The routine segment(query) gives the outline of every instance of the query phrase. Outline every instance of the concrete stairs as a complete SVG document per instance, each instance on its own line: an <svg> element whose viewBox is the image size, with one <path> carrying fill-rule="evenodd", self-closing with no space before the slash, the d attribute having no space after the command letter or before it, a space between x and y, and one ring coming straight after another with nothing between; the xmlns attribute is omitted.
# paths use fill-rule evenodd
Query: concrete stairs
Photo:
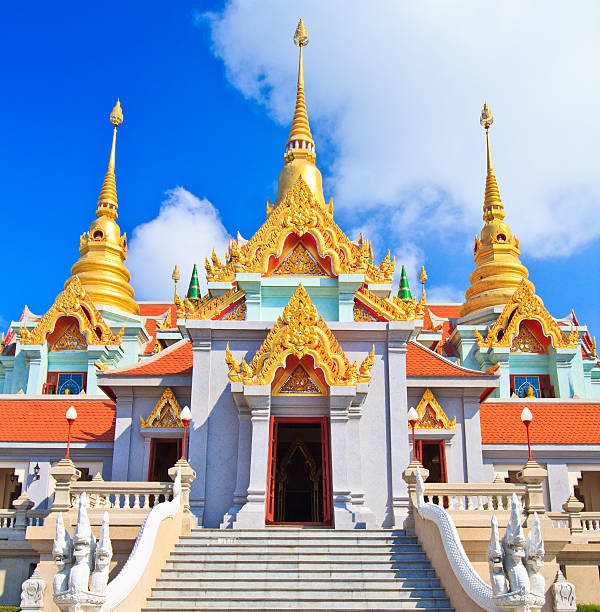
<svg viewBox="0 0 600 612"><path fill-rule="evenodd" d="M155 610L177 610L181 612L207 610L249 611L254 610L391 610L452 611L449 601L416 538L407 535L402 531L385 531L276 528L261 530L213 530L196 528L189 536L182 537L153 589L144 612Z"/></svg>

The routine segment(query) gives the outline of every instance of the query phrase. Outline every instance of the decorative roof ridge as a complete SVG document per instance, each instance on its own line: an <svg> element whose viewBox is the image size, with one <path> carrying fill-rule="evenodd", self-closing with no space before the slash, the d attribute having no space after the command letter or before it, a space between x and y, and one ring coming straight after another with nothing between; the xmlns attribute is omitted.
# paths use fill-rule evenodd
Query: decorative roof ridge
<svg viewBox="0 0 600 612"><path fill-rule="evenodd" d="M475 376L480 377L484 376L493 379L498 379L497 375L470 369L460 365L458 365L454 362L426 347L417 341L411 340L407 343L414 346L439 360L445 364L465 373Z"/></svg>
<svg viewBox="0 0 600 612"><path fill-rule="evenodd" d="M245 298L246 292L234 285L230 290L223 294L212 297L208 294L197 299L190 299L188 296L181 300L176 292L174 301L177 315L189 319L200 319L207 320L223 313L226 308Z"/></svg>
<svg viewBox="0 0 600 612"><path fill-rule="evenodd" d="M10 394L0 394L0 402L7 401L13 402L16 401L49 401L72 402L96 402L100 401L114 404L115 402L103 394L93 395L82 394L72 395L31 394L14 393Z"/></svg>
<svg viewBox="0 0 600 612"><path fill-rule="evenodd" d="M370 262L371 254L370 242L366 241L360 247L353 243L335 222L331 211L317 200L301 174L291 189L287 191L283 199L257 231L246 243L239 245L235 239L230 241L228 260L224 265L214 252L210 260L207 256L205 264L208 282L219 281L234 281L236 272L259 272L264 275L267 271L269 260L272 255L278 256L282 251L287 236L293 232L300 237L309 232L316 240L320 256L331 258L332 270L335 275L348 272L364 272L367 282L380 283L392 283L395 263L388 255L377 267Z"/></svg>
<svg viewBox="0 0 600 612"><path fill-rule="evenodd" d="M249 364L243 358L241 363L237 361L227 346L226 361L229 368L228 377L233 382L242 382L247 385L264 385L271 384L278 369L284 367L288 356L293 355L299 359L309 354L315 361L315 366L321 369L329 385L343 385L347 386L369 381L374 360L374 348L358 367L356 362L351 364L337 340L323 319L318 313L303 285L300 284Z"/></svg>
<svg viewBox="0 0 600 612"><path fill-rule="evenodd" d="M355 293L355 298L374 310L376 314L385 318L391 321L406 321L418 319L423 319L425 303L421 300L418 302L413 298L409 300L404 300L395 296L388 298L380 298L363 285Z"/></svg>
<svg viewBox="0 0 600 612"><path fill-rule="evenodd" d="M137 363L122 367L98 372L97 375L100 377L109 376L132 371L160 360L168 356L172 353L191 342L186 338L182 338L182 339L167 347L154 355L151 356L146 359L140 360Z"/></svg>
<svg viewBox="0 0 600 612"><path fill-rule="evenodd" d="M526 398L512 397L510 398L488 398L481 404L517 404L525 406L526 405L572 405L598 405L600 408L600 398Z"/></svg>

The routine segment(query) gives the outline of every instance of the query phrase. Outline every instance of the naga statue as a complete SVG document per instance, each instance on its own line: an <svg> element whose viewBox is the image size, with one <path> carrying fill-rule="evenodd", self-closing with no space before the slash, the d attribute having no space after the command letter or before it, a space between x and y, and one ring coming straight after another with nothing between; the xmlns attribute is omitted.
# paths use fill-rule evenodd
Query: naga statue
<svg viewBox="0 0 600 612"><path fill-rule="evenodd" d="M538 612L545 603L545 581L541 573L545 551L542 538L539 516L534 514L532 527L526 540L521 523L521 505L515 493L511 499L511 515L504 536L500 542L496 517L492 517L492 533L487 551L487 555L494 602L499 609Z"/></svg>
<svg viewBox="0 0 600 612"><path fill-rule="evenodd" d="M64 612L90 612L99 610L105 601L110 562L112 558L112 546L110 541L108 512L104 513L100 539L96 543L87 514L88 501L86 493L82 492L79 502L77 523L71 538L65 528L62 513L57 517L56 536L53 547L54 560L59 569L54 578L54 602Z"/></svg>

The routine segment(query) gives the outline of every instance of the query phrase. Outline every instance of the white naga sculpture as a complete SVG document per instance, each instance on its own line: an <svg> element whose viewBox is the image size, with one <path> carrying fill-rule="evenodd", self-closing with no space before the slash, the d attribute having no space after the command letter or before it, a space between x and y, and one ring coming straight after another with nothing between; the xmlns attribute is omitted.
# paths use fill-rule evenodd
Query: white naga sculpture
<svg viewBox="0 0 600 612"><path fill-rule="evenodd" d="M104 513L100 540L96 542L92 532L87 512L87 496L85 492L80 495L77 523L71 539L65 528L62 514L58 515L53 552L54 560L59 569L53 580L55 604L64 612L79 612L99 610L105 601L109 567L112 556L112 546L110 541L108 512Z"/></svg>
<svg viewBox="0 0 600 612"><path fill-rule="evenodd" d="M536 512L533 518L533 524L526 540L521 523L521 507L518 497L513 493L511 500L511 515L502 542L499 538L498 524L495 515L492 519L492 532L487 553L494 602L499 609L534 611L540 610L545 601L545 581L540 572L543 565L544 549L539 518Z"/></svg>

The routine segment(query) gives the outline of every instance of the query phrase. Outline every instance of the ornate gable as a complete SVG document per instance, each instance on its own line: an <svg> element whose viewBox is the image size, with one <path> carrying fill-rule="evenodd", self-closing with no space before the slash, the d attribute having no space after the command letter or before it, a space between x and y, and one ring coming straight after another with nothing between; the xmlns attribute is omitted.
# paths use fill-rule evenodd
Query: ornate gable
<svg viewBox="0 0 600 612"><path fill-rule="evenodd" d="M524 280L514 293L485 339L476 331L479 347L504 347L509 348L513 346L513 340L519 332L521 322L527 320L535 320L541 324L544 335L548 336L555 348L576 348L578 344L578 335L576 330L572 328L570 334L566 334L546 309L541 298L536 295L530 282Z"/></svg>
<svg viewBox="0 0 600 612"><path fill-rule="evenodd" d="M181 407L170 387L166 387L161 397L146 420L140 416L140 428L179 428L184 426L180 418Z"/></svg>
<svg viewBox="0 0 600 612"><path fill-rule="evenodd" d="M286 369L280 377L278 381L276 377L273 384L273 395L327 395L327 388L321 381L316 374L313 377L302 364L298 363Z"/></svg>
<svg viewBox="0 0 600 612"><path fill-rule="evenodd" d="M87 349L88 345L85 336L80 332L78 324L74 322L69 326L67 328L63 333L50 347L50 351L85 350Z"/></svg>
<svg viewBox="0 0 600 612"><path fill-rule="evenodd" d="M431 390L427 387L416 409L419 419L415 427L417 429L455 429L456 423L456 418L451 422L436 399Z"/></svg>
<svg viewBox="0 0 600 612"><path fill-rule="evenodd" d="M355 293L354 316L354 321L406 321L424 318L424 309L425 303L423 298L417 303L414 298L411 300L403 300L395 296L383 299L379 297L365 287L363 287Z"/></svg>
<svg viewBox="0 0 600 612"><path fill-rule="evenodd" d="M280 264L276 268L273 273L276 275L292 275L296 274L300 275L329 276L328 274L311 255L303 244L299 242L294 247Z"/></svg>
<svg viewBox="0 0 600 612"><path fill-rule="evenodd" d="M300 176L279 205L274 209L261 227L248 242L240 246L236 241L232 241L228 261L223 265L214 253L211 260L206 258L207 281L234 281L236 272L249 272L267 274L270 258L281 256L286 238L293 233L300 237L309 232L316 241L319 254L324 258L330 258L332 271L336 275L343 273L364 272L366 281L370 283L392 283L395 264L387 256L378 267L370 262L371 253L369 243L364 241L360 247L350 241L334 221L331 210L325 207L315 198L307 184Z"/></svg>
<svg viewBox="0 0 600 612"><path fill-rule="evenodd" d="M546 349L542 344L535 336L533 332L528 327L524 321L520 326L518 334L513 339L511 347L511 352L517 352L543 354L546 353Z"/></svg>
<svg viewBox="0 0 600 612"><path fill-rule="evenodd" d="M79 332L85 336L88 345L120 345L123 329L115 336L84 290L77 276L74 276L63 291L58 295L52 307L40 320L33 330L29 331L25 326L21 326L19 333L20 343L26 345L39 345L44 343L48 334L53 332L57 321L62 317L67 316L75 317L79 323Z"/></svg>
<svg viewBox="0 0 600 612"><path fill-rule="evenodd" d="M243 358L239 364L227 346L226 359L229 369L229 377L232 382L240 381L247 385L264 385L271 384L277 370L285 365L288 356L293 355L299 359L307 355L313 356L315 366L321 369L329 385L354 385L358 382L368 382L371 377L371 369L374 362L374 348L357 369L356 363L350 364L335 337L317 311L304 287L300 284L251 362L247 364Z"/></svg>

